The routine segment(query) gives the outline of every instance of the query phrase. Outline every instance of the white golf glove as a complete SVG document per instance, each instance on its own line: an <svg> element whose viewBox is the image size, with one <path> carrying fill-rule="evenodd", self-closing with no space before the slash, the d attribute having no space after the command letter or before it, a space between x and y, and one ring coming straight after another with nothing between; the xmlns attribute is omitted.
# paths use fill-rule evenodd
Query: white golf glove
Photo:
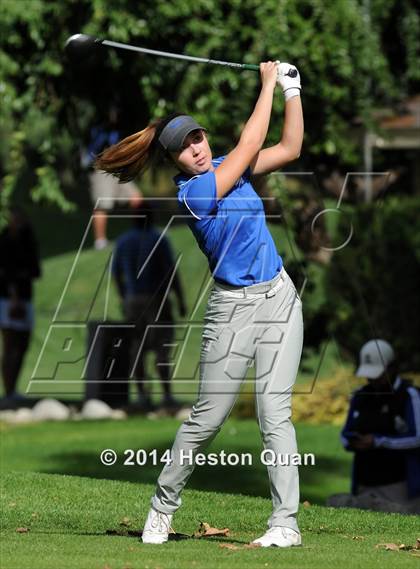
<svg viewBox="0 0 420 569"><path fill-rule="evenodd" d="M295 66L285 62L276 61L277 65L277 84L282 87L285 98L286 101L291 98L295 96L299 96L301 89L300 76L298 71Z"/></svg>

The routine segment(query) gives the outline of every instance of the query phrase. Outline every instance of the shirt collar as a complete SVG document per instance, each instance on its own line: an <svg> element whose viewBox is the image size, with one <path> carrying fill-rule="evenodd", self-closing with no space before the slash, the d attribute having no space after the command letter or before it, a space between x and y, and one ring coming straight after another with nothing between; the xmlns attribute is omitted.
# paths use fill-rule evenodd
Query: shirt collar
<svg viewBox="0 0 420 569"><path fill-rule="evenodd" d="M179 189L181 189L184 184L194 177L197 177L203 174L200 174L193 176L182 172L173 177L173 180L178 188ZM215 168L216 167L222 162L222 159L223 158L220 157L212 159L212 164ZM203 172L204 175L207 172Z"/></svg>

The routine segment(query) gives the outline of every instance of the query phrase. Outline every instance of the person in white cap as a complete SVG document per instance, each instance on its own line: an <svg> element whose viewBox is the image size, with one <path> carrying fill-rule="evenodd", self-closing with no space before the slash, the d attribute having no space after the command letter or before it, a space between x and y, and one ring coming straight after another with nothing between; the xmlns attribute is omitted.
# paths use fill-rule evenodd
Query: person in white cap
<svg viewBox="0 0 420 569"><path fill-rule="evenodd" d="M364 344L360 352L360 362L355 376L367 378L368 384L355 392L352 398L346 422L341 434L341 439L345 449L354 453L351 494L340 494L332 496L327 500L327 505L338 507L356 507L364 509L405 513L420 513L420 391L407 380L402 379L398 373L398 365L393 348L389 343L381 339L375 339Z"/></svg>

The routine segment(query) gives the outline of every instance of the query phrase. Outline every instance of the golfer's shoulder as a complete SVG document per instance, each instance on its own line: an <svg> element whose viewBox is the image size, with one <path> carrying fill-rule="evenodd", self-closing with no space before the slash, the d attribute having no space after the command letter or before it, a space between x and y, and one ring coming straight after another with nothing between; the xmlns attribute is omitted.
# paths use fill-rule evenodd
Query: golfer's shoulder
<svg viewBox="0 0 420 569"><path fill-rule="evenodd" d="M225 160L226 156L227 155L223 155L212 159L212 163L215 168L216 168Z"/></svg>
<svg viewBox="0 0 420 569"><path fill-rule="evenodd" d="M213 194L215 190L215 179L213 171L209 170L210 171L195 175L185 180L181 180L177 185L178 190L177 194L179 202L186 198L197 197L203 197L208 194Z"/></svg>
<svg viewBox="0 0 420 569"><path fill-rule="evenodd" d="M199 176L194 176L192 177L187 179L183 179L178 183L177 184L177 199L179 204L185 204L186 200L189 196L188 192L192 186L195 180L198 180Z"/></svg>

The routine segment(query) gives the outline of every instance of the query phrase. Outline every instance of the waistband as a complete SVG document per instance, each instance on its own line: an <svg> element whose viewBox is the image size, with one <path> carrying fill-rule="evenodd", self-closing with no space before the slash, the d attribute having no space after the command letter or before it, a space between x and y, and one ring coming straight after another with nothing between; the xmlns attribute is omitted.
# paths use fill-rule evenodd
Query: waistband
<svg viewBox="0 0 420 569"><path fill-rule="evenodd" d="M283 286L287 274L283 265L280 272L271 280L244 287L239 287L231 285L225 285L218 282L214 282L214 289L216 290L228 292L229 296L233 296L239 298L260 298L264 296L268 298L275 295L278 290Z"/></svg>

